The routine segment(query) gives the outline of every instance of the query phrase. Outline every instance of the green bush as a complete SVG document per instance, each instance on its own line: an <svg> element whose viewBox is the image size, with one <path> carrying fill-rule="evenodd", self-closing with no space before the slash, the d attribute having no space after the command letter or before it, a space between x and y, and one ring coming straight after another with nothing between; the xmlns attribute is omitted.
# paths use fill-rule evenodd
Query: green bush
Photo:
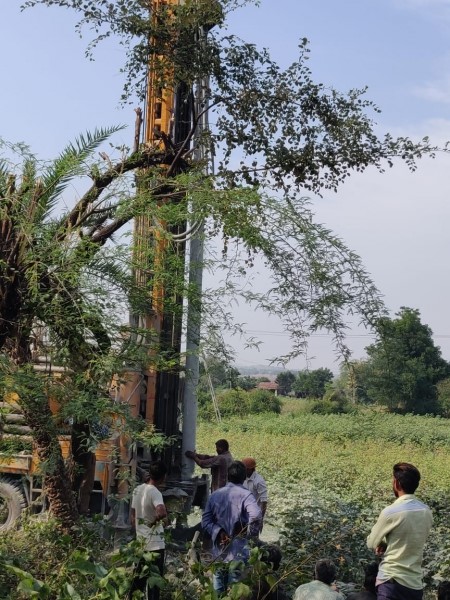
<svg viewBox="0 0 450 600"><path fill-rule="evenodd" d="M256 389L249 391L245 391L239 388L226 390L218 394L217 399L221 415L225 417L232 416L245 416L250 414L273 413L280 414L282 404L280 399L270 392L263 390Z"/></svg>
<svg viewBox="0 0 450 600"><path fill-rule="evenodd" d="M217 400L220 412L222 416L243 416L249 414L249 407L248 392L241 389L230 389L222 392L217 395Z"/></svg>
<svg viewBox="0 0 450 600"><path fill-rule="evenodd" d="M0 599L23 600L30 597L39 600L114 600L128 597L133 577L140 574L135 568L144 555L147 561L151 560L150 554L146 553L140 541L132 541L124 545L117 551L111 553L111 547L102 536L102 529L98 523L80 520L73 535L64 535L58 531L56 523L45 514L45 518L32 516L24 520L20 530L6 531L0 538ZM151 564L149 569L143 567L142 573L148 575L150 585L165 586L164 581Z"/></svg>
<svg viewBox="0 0 450 600"><path fill-rule="evenodd" d="M253 414L269 412L280 414L282 405L282 403L280 399L272 393L266 390L259 389L255 389L248 392L249 400L249 412Z"/></svg>

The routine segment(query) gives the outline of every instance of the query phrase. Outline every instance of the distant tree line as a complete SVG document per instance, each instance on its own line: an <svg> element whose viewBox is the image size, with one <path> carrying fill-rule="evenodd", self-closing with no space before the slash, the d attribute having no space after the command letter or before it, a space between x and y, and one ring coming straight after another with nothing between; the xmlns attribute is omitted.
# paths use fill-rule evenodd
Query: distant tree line
<svg viewBox="0 0 450 600"><path fill-rule="evenodd" d="M346 362L341 368L340 373L336 378L330 369L324 368L295 372L288 370L278 373L276 380L279 395L314 399L318 402L314 412L342 412L358 405L379 405L394 413L434 414L450 418L450 363L443 358L439 347L435 345L430 327L422 323L418 310L402 307L394 318L384 317L379 321L377 341L366 348L367 359ZM218 359L210 359L208 368L213 386L219 390L227 388L232 390L248 392L256 388L260 381L269 381L264 377L241 376L237 368L225 364ZM243 402L244 398L231 395L225 401L227 414L231 411L233 398L248 409L253 403ZM199 395L203 393L201 383Z"/></svg>

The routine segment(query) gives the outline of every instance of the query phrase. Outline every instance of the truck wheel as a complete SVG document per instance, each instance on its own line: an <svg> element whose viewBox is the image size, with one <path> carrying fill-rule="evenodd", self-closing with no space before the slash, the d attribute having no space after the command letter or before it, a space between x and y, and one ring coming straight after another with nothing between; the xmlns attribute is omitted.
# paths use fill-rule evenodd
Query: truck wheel
<svg viewBox="0 0 450 600"><path fill-rule="evenodd" d="M26 501L19 484L12 480L6 479L0 479L0 531L4 531L12 527L26 506Z"/></svg>

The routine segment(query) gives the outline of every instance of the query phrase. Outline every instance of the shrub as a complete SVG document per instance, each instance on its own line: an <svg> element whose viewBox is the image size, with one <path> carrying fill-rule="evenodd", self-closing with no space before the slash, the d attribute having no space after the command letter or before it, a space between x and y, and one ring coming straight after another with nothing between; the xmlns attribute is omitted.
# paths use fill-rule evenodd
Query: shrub
<svg viewBox="0 0 450 600"><path fill-rule="evenodd" d="M221 416L243 416L249 414L250 410L249 393L241 389L229 389L218 394L217 399Z"/></svg>
<svg viewBox="0 0 450 600"><path fill-rule="evenodd" d="M266 390L255 389L248 392L250 403L250 413L259 413L270 412L280 414L282 405L282 403L280 399L272 393Z"/></svg>
<svg viewBox="0 0 450 600"><path fill-rule="evenodd" d="M220 393L217 397L220 411L222 416L243 416L252 414L268 413L266 412L280 414L282 404L280 399L270 392L263 390L256 389L249 391L245 391L239 388L226 390Z"/></svg>

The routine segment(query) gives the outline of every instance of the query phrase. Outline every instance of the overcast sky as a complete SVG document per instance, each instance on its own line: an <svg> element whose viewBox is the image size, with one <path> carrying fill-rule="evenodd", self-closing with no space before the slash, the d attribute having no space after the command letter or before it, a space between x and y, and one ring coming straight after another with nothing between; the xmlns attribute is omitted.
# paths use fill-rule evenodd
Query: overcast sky
<svg viewBox="0 0 450 600"><path fill-rule="evenodd" d="M368 95L383 111L377 118L378 131L417 138L427 134L438 145L450 138L450 0L262 0L260 8L248 7L233 15L229 29L249 41L268 47L279 61L286 66L297 57L298 39L306 37L310 40L310 65L315 79L342 91L368 85ZM339 191L314 200L314 209L318 219L339 234L362 258L393 314L403 305L419 309L424 323L430 325L446 359L450 360L449 275L450 239L447 229L450 222L450 156L443 155L421 161L417 172L411 174L403 164L382 175L372 171L352 177ZM112 42L99 49L94 63L84 59L85 40L80 40L74 31L74 17L68 10L39 8L20 13L20 0L2 0L0 10L1 91L0 98L0 137L10 141L26 141L40 158L53 158L67 142L81 132L102 125L134 122L133 107L122 109L117 106L123 79L119 72L123 56L123 50ZM285 352L288 341L277 323L250 312L243 312L248 328L266 342L259 353L243 350L238 340L234 341L238 353L237 362L244 365L264 364L267 359ZM297 359L291 368L337 368L329 337L312 338L307 357ZM358 359L364 355L363 348L372 340L367 334L355 331L349 341ZM115 142L131 144L132 127L117 137Z"/></svg>

